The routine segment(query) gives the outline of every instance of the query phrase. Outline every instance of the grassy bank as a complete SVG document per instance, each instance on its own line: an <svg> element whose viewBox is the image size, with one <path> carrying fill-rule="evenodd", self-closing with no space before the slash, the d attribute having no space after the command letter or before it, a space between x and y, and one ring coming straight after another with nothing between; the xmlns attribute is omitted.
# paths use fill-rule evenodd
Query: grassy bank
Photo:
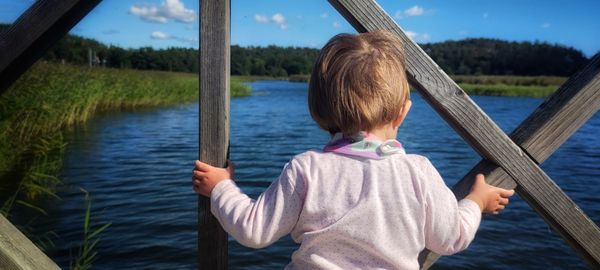
<svg viewBox="0 0 600 270"><path fill-rule="evenodd" d="M198 80L196 74L97 68L54 64L38 62L9 88L0 98L0 198L5 214L16 204L34 204L36 198L45 194L53 197L55 186L61 182L57 177L62 164L62 158L66 143L63 137L64 130L75 125L84 123L93 117L97 112L116 110L130 110L138 108L163 106L198 100ZM231 88L232 96L242 96L251 94L250 88L237 79L232 79ZM16 197L11 195L19 193Z"/></svg>
<svg viewBox="0 0 600 270"><path fill-rule="evenodd" d="M468 84L462 83L458 85L469 95L492 96L520 96L535 97L540 98L545 97L551 94L556 90L557 90L558 86L523 86L515 85L493 84L485 85L487 84Z"/></svg>
<svg viewBox="0 0 600 270"><path fill-rule="evenodd" d="M484 75L480 76L462 75L455 75L450 77L452 77L464 91L471 95L500 96L518 96L541 97L545 97L551 94L568 79L564 77L546 76L506 76ZM291 82L308 82L310 75L292 75L287 79Z"/></svg>

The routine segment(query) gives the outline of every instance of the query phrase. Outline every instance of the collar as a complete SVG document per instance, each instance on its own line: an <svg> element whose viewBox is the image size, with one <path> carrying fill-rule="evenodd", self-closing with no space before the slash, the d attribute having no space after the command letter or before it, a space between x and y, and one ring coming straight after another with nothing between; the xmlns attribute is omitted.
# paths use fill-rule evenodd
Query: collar
<svg viewBox="0 0 600 270"><path fill-rule="evenodd" d="M344 155L355 156L376 159L382 159L390 155L398 153L405 154L405 151L400 142L394 139L383 141L374 135L366 132L360 132L350 136L344 135L341 133L336 133L331 140L324 148L323 152L332 152Z"/></svg>

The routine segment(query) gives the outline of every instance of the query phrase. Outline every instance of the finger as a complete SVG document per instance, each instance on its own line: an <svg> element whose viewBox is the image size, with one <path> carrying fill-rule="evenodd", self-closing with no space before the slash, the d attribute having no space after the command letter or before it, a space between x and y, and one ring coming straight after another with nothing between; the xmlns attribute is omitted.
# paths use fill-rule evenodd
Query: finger
<svg viewBox="0 0 600 270"><path fill-rule="evenodd" d="M500 198L499 200L499 204L504 205L510 204L509 203L509 199L507 198Z"/></svg>
<svg viewBox="0 0 600 270"><path fill-rule="evenodd" d="M227 162L227 170L230 174L234 174L233 173L235 169L235 165L232 161L228 159Z"/></svg>
<svg viewBox="0 0 600 270"><path fill-rule="evenodd" d="M195 168L196 170L205 171L209 170L212 166L209 165L198 160L196 160L195 163Z"/></svg>
<svg viewBox="0 0 600 270"><path fill-rule="evenodd" d="M228 159L227 161L227 165L228 169L229 167L234 168L235 166L234 162L233 161Z"/></svg>
<svg viewBox="0 0 600 270"><path fill-rule="evenodd" d="M510 189L512 190L501 189L500 194L502 197L506 198L510 197L514 195L514 190Z"/></svg>
<svg viewBox="0 0 600 270"><path fill-rule="evenodd" d="M195 170L194 172L193 170L193 176L198 179L203 180L205 175L207 174L204 172Z"/></svg>
<svg viewBox="0 0 600 270"><path fill-rule="evenodd" d="M506 207L503 205L498 205L496 209L496 211L499 211L504 209Z"/></svg>
<svg viewBox="0 0 600 270"><path fill-rule="evenodd" d="M499 213L499 211L495 211L491 213L494 215L498 215Z"/></svg>
<svg viewBox="0 0 600 270"><path fill-rule="evenodd" d="M476 177L476 182L474 183L479 184L486 184L485 180L485 176L482 174L477 174Z"/></svg>

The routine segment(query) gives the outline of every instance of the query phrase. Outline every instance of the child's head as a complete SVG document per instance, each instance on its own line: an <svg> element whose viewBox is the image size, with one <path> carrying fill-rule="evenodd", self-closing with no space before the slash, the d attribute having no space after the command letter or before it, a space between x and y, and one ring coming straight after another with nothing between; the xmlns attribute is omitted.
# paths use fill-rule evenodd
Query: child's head
<svg viewBox="0 0 600 270"><path fill-rule="evenodd" d="M361 131L370 131L393 122L397 119L408 98L409 89L405 72L403 50L401 40L393 34L385 31L378 31L359 35L343 34L337 35L330 40L321 51L314 66L309 85L308 103L312 117L320 127L331 133L341 132L345 134L351 134Z"/></svg>

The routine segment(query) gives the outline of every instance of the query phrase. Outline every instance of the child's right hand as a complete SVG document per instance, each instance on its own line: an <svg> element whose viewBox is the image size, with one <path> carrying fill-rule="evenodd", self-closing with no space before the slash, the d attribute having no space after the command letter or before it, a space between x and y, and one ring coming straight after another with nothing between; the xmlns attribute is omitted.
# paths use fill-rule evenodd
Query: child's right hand
<svg viewBox="0 0 600 270"><path fill-rule="evenodd" d="M514 190L509 190L492 186L485 182L485 178L483 174L478 174L473 185L469 194L466 198L472 200L478 204L480 208L483 213L487 213L498 214L509 202L509 198L514 194Z"/></svg>
<svg viewBox="0 0 600 270"><path fill-rule="evenodd" d="M210 198L212 191L216 185L220 182L224 180L229 179L233 180L234 176L234 164L229 159L227 162L227 168L223 168L215 167L197 160L196 159L192 178L193 190L200 195L202 195Z"/></svg>

